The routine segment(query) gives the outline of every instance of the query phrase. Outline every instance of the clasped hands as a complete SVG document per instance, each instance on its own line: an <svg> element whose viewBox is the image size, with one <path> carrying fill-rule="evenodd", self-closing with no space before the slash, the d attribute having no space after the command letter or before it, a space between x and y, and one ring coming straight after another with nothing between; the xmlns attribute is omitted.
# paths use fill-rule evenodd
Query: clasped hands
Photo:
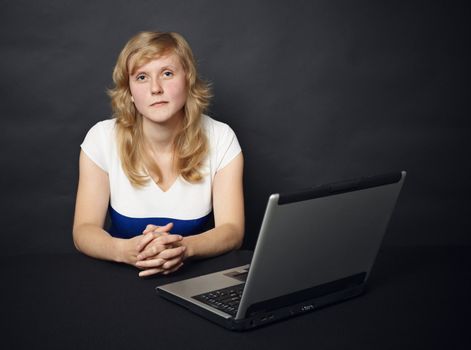
<svg viewBox="0 0 471 350"><path fill-rule="evenodd" d="M161 273L165 275L173 272L179 269L183 264L186 247L182 245L182 236L168 233L174 225L170 223L164 226L148 225L144 231L142 236L138 236L136 261L135 266L142 270L139 274L140 277L143 277Z"/></svg>

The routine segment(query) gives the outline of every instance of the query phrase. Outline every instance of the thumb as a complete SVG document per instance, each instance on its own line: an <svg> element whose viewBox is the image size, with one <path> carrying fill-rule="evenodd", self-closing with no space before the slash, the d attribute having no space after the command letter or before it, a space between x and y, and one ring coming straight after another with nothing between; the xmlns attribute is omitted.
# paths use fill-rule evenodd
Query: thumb
<svg viewBox="0 0 471 350"><path fill-rule="evenodd" d="M163 233L169 231L173 228L173 224L171 221L164 226L159 226L150 224L146 226L145 230L141 233L146 234L151 232L156 233Z"/></svg>
<svg viewBox="0 0 471 350"><path fill-rule="evenodd" d="M171 222L168 223L164 226L158 227L157 232L166 232L171 231L172 227L173 229L174 224Z"/></svg>
<svg viewBox="0 0 471 350"><path fill-rule="evenodd" d="M154 228L149 232L155 233L159 233L166 234L173 228L173 224L171 221L164 226L154 226Z"/></svg>

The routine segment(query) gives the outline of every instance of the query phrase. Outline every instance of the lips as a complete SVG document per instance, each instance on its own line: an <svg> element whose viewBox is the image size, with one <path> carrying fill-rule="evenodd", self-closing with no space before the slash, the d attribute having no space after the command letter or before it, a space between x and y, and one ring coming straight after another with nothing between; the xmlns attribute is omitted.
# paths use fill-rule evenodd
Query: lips
<svg viewBox="0 0 471 350"><path fill-rule="evenodd" d="M167 101L157 101L153 103L149 106L153 107L157 107L162 106L168 103Z"/></svg>

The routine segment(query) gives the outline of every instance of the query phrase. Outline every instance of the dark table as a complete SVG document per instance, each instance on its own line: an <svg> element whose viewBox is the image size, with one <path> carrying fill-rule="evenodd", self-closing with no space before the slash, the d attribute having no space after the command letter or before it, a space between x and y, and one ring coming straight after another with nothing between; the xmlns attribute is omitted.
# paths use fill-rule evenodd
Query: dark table
<svg viewBox="0 0 471 350"><path fill-rule="evenodd" d="M1 349L39 348L44 349L265 349L431 349L470 349L471 281L471 247L397 247L381 249L370 279L368 291L361 297L278 323L244 333L230 332L157 296L154 289L157 285L249 262L252 254L247 251L238 251L215 258L186 264L183 269L173 275L142 279L137 276L137 270L129 266L96 260L79 254L26 255L0 258L1 288ZM303 271L292 271L299 274Z"/></svg>

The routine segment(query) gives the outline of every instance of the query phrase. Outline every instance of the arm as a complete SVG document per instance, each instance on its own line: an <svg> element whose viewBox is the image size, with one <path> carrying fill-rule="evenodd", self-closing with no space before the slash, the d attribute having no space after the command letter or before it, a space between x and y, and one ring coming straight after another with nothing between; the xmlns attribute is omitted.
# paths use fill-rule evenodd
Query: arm
<svg viewBox="0 0 471 350"><path fill-rule="evenodd" d="M153 239L152 235L138 236L131 239L121 239L113 237L103 229L110 196L110 192L108 174L99 167L82 151L80 154L79 173L79 182L77 194L73 228L73 240L76 248L81 252L85 254L96 258L135 265L139 252ZM165 238L169 240L173 239L179 241L179 236Z"/></svg>
<svg viewBox="0 0 471 350"><path fill-rule="evenodd" d="M215 223L215 228L200 234L183 238L182 245L186 246L185 258L203 258L218 255L241 247L243 241L245 224L244 213L243 184L243 156L241 152L226 166L217 172L214 179L213 188L213 208Z"/></svg>
<svg viewBox="0 0 471 350"><path fill-rule="evenodd" d="M116 242L103 228L110 194L108 174L100 168L81 150L79 164L79 180L74 218L73 231L73 238L75 246L79 251L96 258L117 261L118 259L116 252Z"/></svg>

